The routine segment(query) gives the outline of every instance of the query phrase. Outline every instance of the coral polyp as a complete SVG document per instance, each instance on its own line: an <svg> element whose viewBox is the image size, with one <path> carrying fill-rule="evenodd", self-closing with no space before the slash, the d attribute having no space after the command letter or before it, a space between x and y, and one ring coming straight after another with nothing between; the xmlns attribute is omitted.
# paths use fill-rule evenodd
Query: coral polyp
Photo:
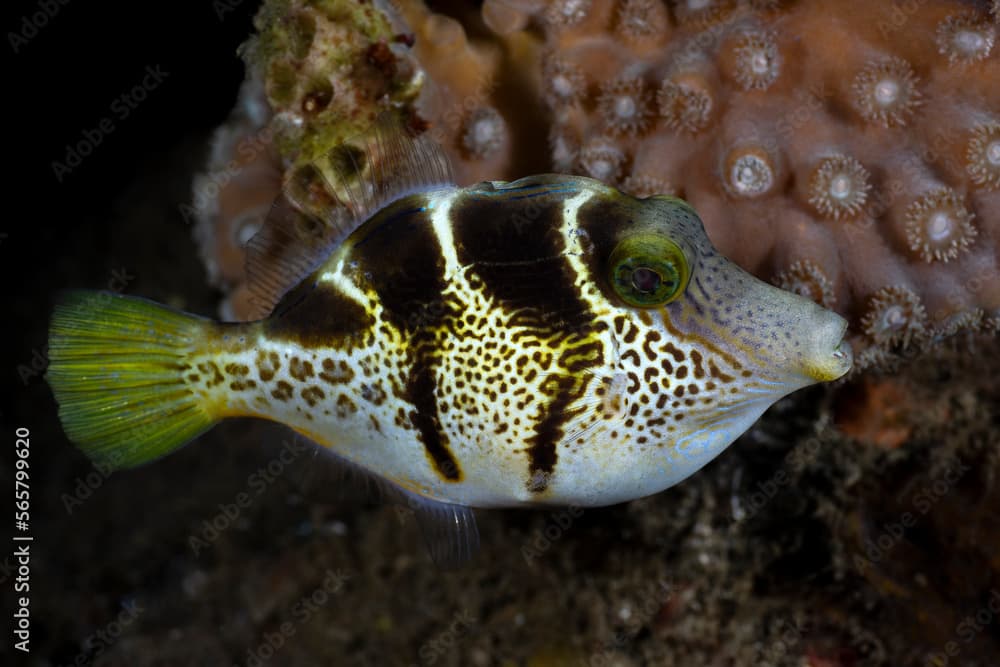
<svg viewBox="0 0 1000 667"><path fill-rule="evenodd" d="M993 26L986 22L982 21L972 14L963 14L949 17L940 23L936 32L936 40L940 54L947 56L950 63L971 63L985 59L992 51L995 40L995 31Z"/></svg>
<svg viewBox="0 0 1000 667"><path fill-rule="evenodd" d="M974 183L989 190L995 190L1000 189L1000 122L992 122L979 125L974 129L966 151L967 171Z"/></svg>
<svg viewBox="0 0 1000 667"><path fill-rule="evenodd" d="M571 105L577 103L585 92L586 84L582 73L579 68L557 57L551 55L545 59L543 67L543 74L546 84L544 88L545 95L553 106L560 105Z"/></svg>
<svg viewBox="0 0 1000 667"><path fill-rule="evenodd" d="M503 119L493 107L484 107L473 112L466 121L462 141L463 147L471 157L484 158L493 155L505 140L506 134L506 126Z"/></svg>
<svg viewBox="0 0 1000 667"><path fill-rule="evenodd" d="M620 6L616 20L616 31L627 39L639 41L656 38L664 35L668 25L668 17L663 3L658 0L625 0Z"/></svg>
<svg viewBox="0 0 1000 667"><path fill-rule="evenodd" d="M987 320L985 312L981 309L974 309L969 311L965 311L951 315L940 325L935 329L935 335L946 337L952 336L961 331L966 330L984 330L988 329L990 325Z"/></svg>
<svg viewBox="0 0 1000 667"><path fill-rule="evenodd" d="M756 31L747 34L740 38L734 49L735 62L733 75L744 90L765 89L772 85L779 75L781 70L781 57L773 34Z"/></svg>
<svg viewBox="0 0 1000 667"><path fill-rule="evenodd" d="M617 143L613 139L606 137L597 137L587 142L580 151L579 159L580 165L586 174L596 179L611 183L617 183L621 176L621 172L625 159L623 152L617 147Z"/></svg>
<svg viewBox="0 0 1000 667"><path fill-rule="evenodd" d="M549 133L549 145L552 158L552 165L555 170L562 173L570 172L577 167L577 161L579 150L579 144L571 138L564 128L554 124Z"/></svg>
<svg viewBox="0 0 1000 667"><path fill-rule="evenodd" d="M657 96L657 101L660 115L664 118L667 126L673 129L691 133L696 133L706 127L710 121L713 105L712 96L707 87L701 87L689 80L679 80L667 79L662 84Z"/></svg>
<svg viewBox="0 0 1000 667"><path fill-rule="evenodd" d="M966 251L976 237L977 232L972 223L974 215L968 211L962 198L951 188L939 188L925 195L910 205L906 211L906 235L911 250L918 253L924 261L931 262L935 260L945 262L957 258L961 252Z"/></svg>
<svg viewBox="0 0 1000 667"><path fill-rule="evenodd" d="M887 345L900 344L905 347L928 333L926 312L919 298L911 289L901 286L889 286L879 290L869 298L868 309L861 323L864 331L876 344Z"/></svg>
<svg viewBox="0 0 1000 667"><path fill-rule="evenodd" d="M774 187L777 177L777 170L773 159L766 150L755 145L736 148L730 151L723 161L722 170L723 184L729 193L738 197L753 198L767 193Z"/></svg>
<svg viewBox="0 0 1000 667"><path fill-rule="evenodd" d="M602 86L598 101L598 109L605 126L614 134L636 135L648 128L650 119L649 105L642 80L637 78L623 78L613 80Z"/></svg>
<svg viewBox="0 0 1000 667"><path fill-rule="evenodd" d="M922 103L922 96L918 88L918 80L910 64L898 56L870 62L855 76L852 87L854 105L860 115L869 122L881 124L886 127L904 126L909 122L916 110Z"/></svg>
<svg viewBox="0 0 1000 667"><path fill-rule="evenodd" d="M781 288L801 295L827 308L833 308L835 301L834 287L833 283L815 263L809 260L798 260L789 267L775 276L774 283Z"/></svg>
<svg viewBox="0 0 1000 667"><path fill-rule="evenodd" d="M823 160L813 172L808 185L809 203L823 216L835 220L855 218L862 210L867 200L871 185L868 171L854 157L838 154Z"/></svg>
<svg viewBox="0 0 1000 667"><path fill-rule="evenodd" d="M548 6L545 16L547 23L552 27L559 29L567 28L583 21L586 17L591 7L591 0L553 0Z"/></svg>

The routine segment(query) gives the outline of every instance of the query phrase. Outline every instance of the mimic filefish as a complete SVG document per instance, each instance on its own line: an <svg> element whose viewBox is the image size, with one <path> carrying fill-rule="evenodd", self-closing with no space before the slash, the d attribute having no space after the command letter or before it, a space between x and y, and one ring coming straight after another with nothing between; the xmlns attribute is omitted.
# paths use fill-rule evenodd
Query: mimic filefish
<svg viewBox="0 0 1000 667"><path fill-rule="evenodd" d="M439 146L384 124L371 139L353 150L339 149L290 182L250 249L251 275L267 316L249 323L218 323L134 297L80 291L67 293L55 308L50 331L48 375L65 432L88 456L112 468L132 467L171 452L227 417L253 416L281 422L396 490L450 534L437 557L465 557L477 539L471 507L554 505L603 506L654 494L692 475L742 434L776 400L802 387L842 377L852 365L842 317L804 298L759 281L716 252L692 206L672 195L636 199L589 177L549 174L456 187ZM265 247L282 249L264 258Z"/></svg>

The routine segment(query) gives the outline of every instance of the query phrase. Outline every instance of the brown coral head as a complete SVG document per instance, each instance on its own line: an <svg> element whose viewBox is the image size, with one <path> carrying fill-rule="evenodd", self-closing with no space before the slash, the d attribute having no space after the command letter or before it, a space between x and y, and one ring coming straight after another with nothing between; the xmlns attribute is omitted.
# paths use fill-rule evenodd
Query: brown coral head
<svg viewBox="0 0 1000 667"><path fill-rule="evenodd" d="M886 59L871 61L856 75L852 85L852 92L854 105L859 114L868 122L880 124L886 127L894 127L906 125L922 102L916 75L908 62L897 56Z"/></svg>
<svg viewBox="0 0 1000 667"><path fill-rule="evenodd" d="M989 190L995 190L1000 189L1000 122L992 122L979 125L973 131L966 151L967 171L974 183Z"/></svg>
<svg viewBox="0 0 1000 667"><path fill-rule="evenodd" d="M975 14L962 14L948 17L938 25L936 32L936 40L939 52L947 57L950 63L973 63L984 59L991 53L995 40L995 28L987 22L980 20Z"/></svg>
<svg viewBox="0 0 1000 667"><path fill-rule="evenodd" d="M928 330L926 312L917 295L908 288L900 286L888 286L879 290L870 298L868 311L862 319L862 326L865 333L878 344L889 346L900 343L903 347L925 336Z"/></svg>
<svg viewBox="0 0 1000 667"><path fill-rule="evenodd" d="M826 308L832 309L835 303L835 298L832 282L816 264L809 260L798 260L775 277L774 282L778 287L805 297Z"/></svg>
<svg viewBox="0 0 1000 667"><path fill-rule="evenodd" d="M951 188L940 188L925 195L910 205L906 212L906 235L911 250L919 254L924 261L931 262L936 260L945 262L956 258L972 244L978 234L972 223L974 215L966 209L963 199Z"/></svg>
<svg viewBox="0 0 1000 667"><path fill-rule="evenodd" d="M763 196L774 190L778 179L778 166L773 156L765 149L757 145L747 145L732 149L725 157L721 168L723 185L731 195L741 198L753 198Z"/></svg>
<svg viewBox="0 0 1000 667"><path fill-rule="evenodd" d="M603 84L597 102L598 110L605 126L611 133L634 136L648 129L650 121L649 103L642 79L636 78L619 78Z"/></svg>
<svg viewBox="0 0 1000 667"><path fill-rule="evenodd" d="M870 190L869 173L856 158L840 154L823 159L813 172L808 185L809 202L822 216L835 220L855 218L864 208Z"/></svg>
<svg viewBox="0 0 1000 667"><path fill-rule="evenodd" d="M771 86L778 77L781 71L782 59L773 33L761 31L752 31L743 35L734 46L733 53L734 58L732 75L744 90L765 89Z"/></svg>

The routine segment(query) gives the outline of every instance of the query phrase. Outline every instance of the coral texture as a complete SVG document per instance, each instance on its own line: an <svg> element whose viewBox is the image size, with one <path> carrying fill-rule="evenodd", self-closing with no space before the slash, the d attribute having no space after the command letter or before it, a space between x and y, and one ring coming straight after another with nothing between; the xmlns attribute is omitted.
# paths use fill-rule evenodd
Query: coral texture
<svg viewBox="0 0 1000 667"><path fill-rule="evenodd" d="M229 294L219 309L227 318L244 319L256 314L245 280L245 244L260 226L284 185L293 182L307 198L323 192L343 201L343 192L332 186L331 163L341 147L355 145L369 133L381 113L391 110L402 116L414 131L429 130L465 180L484 180L510 171L512 149L522 138L513 136L505 116L536 106L536 117L544 113L536 77L531 84L516 76L506 76L507 89L531 89L522 99L497 99L494 89L501 65L528 73L537 61L538 42L519 32L504 40L471 42L459 20L431 12L421 3L357 3L352 0L333 0L317 3L295 0L278 0L264 4L255 21L258 34L241 49L248 66L248 79L232 117L216 133L207 171L194 180L194 207L186 214L197 221L195 233L212 282ZM489 25L517 25L516 12L495 5L501 12L483 11ZM305 216L313 214L309 201L293 201ZM542 155L532 170L545 163Z"/></svg>
<svg viewBox="0 0 1000 667"><path fill-rule="evenodd" d="M326 146L339 141L338 122L365 131L353 118L362 111L368 118L386 103L411 110L452 156L460 183L516 177L544 170L586 174L614 184L640 197L666 191L686 198L697 208L716 246L752 273L834 308L849 319L859 370L920 350L959 330L996 331L1000 310L1000 74L995 3L939 0L901 5L858 0L778 2L611 0L485 0L478 16L466 5L446 6L451 16L432 12L420 0L400 0L390 5L372 4L367 11L385 10L385 30L343 38L336 23L360 20L346 15L294 20L316 26L311 43L266 35L291 33L287 16L314 16L313 4L267 3L258 24L262 32L249 63L264 82L276 137L301 137L277 144L286 169L321 137ZM317 77L331 81L336 101L319 100L330 117L316 136L284 131L290 109L299 109ZM274 42L295 52L306 73L282 79L291 95L285 103L272 92L286 52L263 47ZM368 59L377 40L389 40L393 67L371 68ZM242 211L212 221L231 239ZM379 94L369 95L371 70L384 76Z"/></svg>
<svg viewBox="0 0 1000 667"><path fill-rule="evenodd" d="M547 78L553 164L629 187L636 182L666 184L697 207L717 247L753 273L838 310L850 319L859 368L881 363L895 352L932 344L961 325L973 329L1000 318L1000 187L1000 87L1000 57L995 46L996 30L986 3L930 2L902 6L867 2L671 2L669 20L634 21L635 7L654 3L592 1L569 25L540 22L545 34L546 71L566 73L565 80Z"/></svg>

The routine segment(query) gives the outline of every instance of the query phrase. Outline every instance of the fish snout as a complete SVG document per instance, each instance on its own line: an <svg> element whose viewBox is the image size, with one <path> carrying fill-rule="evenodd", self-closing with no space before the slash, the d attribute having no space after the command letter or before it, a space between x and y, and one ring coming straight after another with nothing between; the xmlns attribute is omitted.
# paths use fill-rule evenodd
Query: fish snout
<svg viewBox="0 0 1000 667"><path fill-rule="evenodd" d="M760 347L757 359L761 372L776 379L781 378L792 390L821 382L828 382L840 378L851 369L853 362L852 350L844 337L849 323L840 315L798 294L758 282L757 289L749 291L750 299L757 303Z"/></svg>
<svg viewBox="0 0 1000 667"><path fill-rule="evenodd" d="M827 382L835 380L843 376L853 367L853 356L851 348L845 337L847 322L842 316L816 305L820 312L816 318L815 325L809 332L803 357L802 373L815 382Z"/></svg>

